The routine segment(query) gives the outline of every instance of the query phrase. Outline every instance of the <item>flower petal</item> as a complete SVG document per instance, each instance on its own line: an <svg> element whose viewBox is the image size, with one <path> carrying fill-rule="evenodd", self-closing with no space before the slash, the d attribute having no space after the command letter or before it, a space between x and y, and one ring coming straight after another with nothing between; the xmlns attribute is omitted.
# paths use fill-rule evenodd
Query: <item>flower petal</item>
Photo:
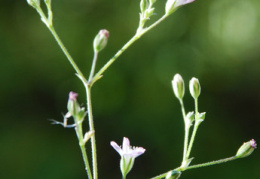
<svg viewBox="0 0 260 179"><path fill-rule="evenodd" d="M176 7L181 6L192 2L195 0L177 0L174 6Z"/></svg>
<svg viewBox="0 0 260 179"><path fill-rule="evenodd" d="M123 140L122 148L123 152L128 153L130 149L130 142L128 138L126 137L124 137Z"/></svg>
<svg viewBox="0 0 260 179"><path fill-rule="evenodd" d="M116 142L112 141L111 141L110 145L122 156L122 150L118 145Z"/></svg>
<svg viewBox="0 0 260 179"><path fill-rule="evenodd" d="M136 147L135 149L134 147L132 154L134 158L135 156L135 158L139 156L145 152L147 150L141 147Z"/></svg>

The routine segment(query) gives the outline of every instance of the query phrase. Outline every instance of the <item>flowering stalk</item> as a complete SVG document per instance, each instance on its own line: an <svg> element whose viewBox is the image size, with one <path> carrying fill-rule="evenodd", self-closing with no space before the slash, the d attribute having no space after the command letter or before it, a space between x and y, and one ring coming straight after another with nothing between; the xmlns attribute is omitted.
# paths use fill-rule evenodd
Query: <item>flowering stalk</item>
<svg viewBox="0 0 260 179"><path fill-rule="evenodd" d="M198 98L200 94L201 88L200 89L200 84L198 80L199 79L193 78L190 81L189 87L191 95L194 99L195 103L195 122L191 138L186 156L188 159L194 142L198 127L199 127L200 123L204 120L205 116L205 113L200 114L198 111Z"/></svg>
<svg viewBox="0 0 260 179"><path fill-rule="evenodd" d="M257 145L255 140L253 139L249 141L244 143L238 150L235 156L234 156L227 158L195 165L193 165L189 166L193 158L189 158L190 154L194 141L199 124L204 121L206 113L199 113L198 110L198 98L200 94L201 90L200 83L199 85L199 80L195 78L192 78L189 85L190 92L195 101L195 122L192 135L189 143L188 150L186 148L187 146L185 142L184 146L184 150L183 159L181 166L159 175L152 178L150 179L159 179L163 178L170 179L178 179L183 171L203 167L219 164L235 160L235 159L242 158L249 156L256 149ZM185 113L184 106L182 101L184 94L184 82L182 78L179 74L176 74L173 79L172 82L173 89L175 96L179 99L181 106L184 118L185 126L185 141L187 140L188 142L188 135L189 127L192 123L194 118L193 113L194 112L189 112L186 116Z"/></svg>
<svg viewBox="0 0 260 179"><path fill-rule="evenodd" d="M51 8L51 0L46 0L44 1L48 11L48 19L42 10L40 6L40 0L27 0L28 4L32 6L37 11L41 18L41 19L50 31L65 55L76 72L78 76L83 83L86 89L87 102L88 112L89 125L90 131L94 131L94 123L92 110L91 95L91 89L92 85L96 82L113 62L131 45L138 39L147 32L164 20L168 15L164 15L158 20L150 26L146 28L144 28L145 23L153 13L153 9L152 6L155 0L150 0L149 3L150 3L143 12L143 19L139 19L143 22L139 24L137 32L101 69L94 75L95 68L98 55L98 52L103 49L106 44L106 40L103 39L104 36L107 37L106 35L102 36L102 34L94 39L94 56L90 74L88 82L85 77L65 47L55 30L52 23L53 15ZM95 133L91 137L92 156L93 174L94 179L98 179L97 166L96 146L95 137ZM81 128L81 126L77 126L76 130L79 140L81 140L83 135ZM81 145L82 152L85 163L88 167L87 171L90 171L90 168L85 159L87 159L87 156ZM92 178L90 172L88 172L89 177Z"/></svg>

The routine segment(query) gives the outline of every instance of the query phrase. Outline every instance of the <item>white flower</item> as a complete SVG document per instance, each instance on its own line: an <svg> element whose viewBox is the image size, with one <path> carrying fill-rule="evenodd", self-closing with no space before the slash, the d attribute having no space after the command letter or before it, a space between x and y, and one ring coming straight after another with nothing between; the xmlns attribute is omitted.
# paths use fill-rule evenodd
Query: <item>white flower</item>
<svg viewBox="0 0 260 179"><path fill-rule="evenodd" d="M196 0L168 0L166 3L165 10L166 14L170 15L172 13L180 6L190 3Z"/></svg>
<svg viewBox="0 0 260 179"><path fill-rule="evenodd" d="M132 169L134 162L135 158L139 156L145 152L145 149L141 147L134 147L130 146L130 142L128 138L124 137L123 140L122 149L116 142L112 141L110 143L113 148L119 153L121 157L120 164L121 171L123 176L125 177L130 170Z"/></svg>

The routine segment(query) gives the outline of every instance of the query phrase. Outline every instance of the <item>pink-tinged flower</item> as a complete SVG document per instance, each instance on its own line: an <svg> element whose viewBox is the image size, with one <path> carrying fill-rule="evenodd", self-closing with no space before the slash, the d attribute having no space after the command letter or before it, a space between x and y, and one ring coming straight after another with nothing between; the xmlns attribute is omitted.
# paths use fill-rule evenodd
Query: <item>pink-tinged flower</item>
<svg viewBox="0 0 260 179"><path fill-rule="evenodd" d="M67 108L70 115L74 117L78 114L81 110L80 106L77 101L78 94L74 92L71 91L69 94L69 99L67 104Z"/></svg>
<svg viewBox="0 0 260 179"><path fill-rule="evenodd" d="M122 149L116 142L112 141L110 143L113 148L120 154L121 158L120 163L120 168L123 176L124 178L131 169L132 169L134 162L135 158L139 156L145 152L145 149L141 147L134 147L130 146L130 142L128 138L124 137L123 140Z"/></svg>
<svg viewBox="0 0 260 179"><path fill-rule="evenodd" d="M69 100L75 101L77 99L78 95L78 94L72 91L69 93Z"/></svg>
<svg viewBox="0 0 260 179"><path fill-rule="evenodd" d="M251 140L250 141L251 147L255 149L257 148L257 145L255 140L253 139Z"/></svg>
<svg viewBox="0 0 260 179"><path fill-rule="evenodd" d="M168 0L166 3L165 9L165 13L168 15L170 15L172 13L179 7L186 4L191 3L196 0Z"/></svg>
<svg viewBox="0 0 260 179"><path fill-rule="evenodd" d="M190 3L194 1L195 0L176 0L176 2L174 6L177 7Z"/></svg>

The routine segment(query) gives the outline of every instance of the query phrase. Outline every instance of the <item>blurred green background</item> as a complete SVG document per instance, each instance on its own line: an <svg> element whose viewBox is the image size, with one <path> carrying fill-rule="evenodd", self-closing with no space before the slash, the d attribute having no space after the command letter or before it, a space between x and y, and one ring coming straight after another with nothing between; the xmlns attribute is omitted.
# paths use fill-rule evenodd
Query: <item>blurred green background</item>
<svg viewBox="0 0 260 179"><path fill-rule="evenodd" d="M129 179L141 179L154 176L179 166L182 158L183 138L183 123L179 104L172 91L171 81L174 74L179 73L184 77L187 89L189 80L193 77L199 78L202 88L202 93L199 100L199 112L207 112L205 122L200 126L191 156L195 157L193 165L234 155L241 144L253 138L258 142L260 141L259 127L260 107L260 0L196 0L196 2L183 7L129 48L112 66L93 87L93 102L97 141L99 172L100 178L121 178L119 167L119 156L110 145L111 139L121 144L123 136L128 137L133 145L142 146L147 149L146 153L136 160L134 169L129 175ZM28 6L26 0L0 0L0 111L0 179L58 179L87 178L74 130L52 125L48 119L62 120L62 114L65 114L68 94L71 90L79 93L79 102L85 105L84 88L48 30L41 21L35 10ZM135 32L139 18L139 0L63 0L53 1L54 23L56 30L84 73L89 73L92 57L92 41L99 30L105 28L111 32L107 48L100 53L97 69L101 67ZM183 172L182 179L202 178L207 179L259 179L260 155L257 149L250 157L225 164ZM159 0L155 5L156 13L151 22L163 15L165 0ZM187 90L184 99L187 112L193 110L193 101Z"/></svg>

